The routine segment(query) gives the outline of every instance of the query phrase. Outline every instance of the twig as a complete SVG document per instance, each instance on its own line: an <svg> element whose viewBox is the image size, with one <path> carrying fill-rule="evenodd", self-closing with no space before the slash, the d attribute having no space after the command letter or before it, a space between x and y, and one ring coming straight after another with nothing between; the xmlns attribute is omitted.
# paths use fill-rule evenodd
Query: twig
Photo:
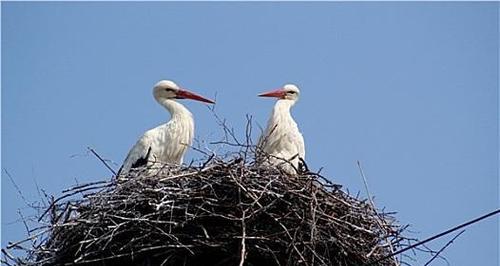
<svg viewBox="0 0 500 266"><path fill-rule="evenodd" d="M433 256L424 266L426 266L430 264L433 260L439 256L439 254L451 244L452 244L454 240L460 236L461 234L465 232L465 230L462 230L454 237L449 241Z"/></svg>
<svg viewBox="0 0 500 266"><path fill-rule="evenodd" d="M246 211L244 210L242 214L241 221L242 231L241 244L240 259L239 266L243 266L245 262L246 254L246 225L245 221L246 217Z"/></svg>
<svg viewBox="0 0 500 266"><path fill-rule="evenodd" d="M26 206L30 206L30 205L22 193L21 189L19 187L16 183L13 178L8 171L4 168L3 169L4 173L5 173L13 185L19 195L23 200L26 205Z"/></svg>
<svg viewBox="0 0 500 266"><path fill-rule="evenodd" d="M375 205L369 191L367 181L362 168L359 159L357 162L358 168L360 172L361 177L362 177L365 188L367 195L369 201L371 205L374 209L375 211Z"/></svg>
<svg viewBox="0 0 500 266"><path fill-rule="evenodd" d="M117 175L115 170L112 169L108 164L94 149L90 147L87 147L87 149L91 152L104 164L106 168L110 170L114 177L115 176Z"/></svg>
<svg viewBox="0 0 500 266"><path fill-rule="evenodd" d="M373 209L373 211L376 215L378 217L377 209L376 208L369 190L368 185L363 169L359 160L358 159L357 163L361 176L363 180L367 195L369 201ZM394 248L391 242L388 238L388 233L385 228L377 218L377 225L378 223L380 229L384 232L385 236L385 241L388 245L390 249L391 253L394 253ZM396 257L393 257L394 263L399 266L399 263Z"/></svg>
<svg viewBox="0 0 500 266"><path fill-rule="evenodd" d="M47 209L40 216L38 220L40 222L45 216L48 212L53 210L53 208L56 204L58 202L63 199L70 197L83 192L91 190L94 190L110 186L111 184L109 183L104 185L98 186L80 187L80 188L70 192L52 201ZM104 182L95 182L98 183L106 183Z"/></svg>
<svg viewBox="0 0 500 266"><path fill-rule="evenodd" d="M16 261L16 259L9 253L4 249L2 247L1 251L4 255L5 257L6 255L7 259L9 259L13 261ZM4 263L9 266L11 265L13 264L11 264L7 261L2 260L1 262Z"/></svg>
<svg viewBox="0 0 500 266"><path fill-rule="evenodd" d="M426 239L418 242L407 247L385 256L370 263L366 264L367 265L373 265L388 258L392 257L399 254L424 244L438 238L460 229L478 222L489 217L497 214L500 213L500 209L498 209L477 218L454 227L441 233L437 234Z"/></svg>

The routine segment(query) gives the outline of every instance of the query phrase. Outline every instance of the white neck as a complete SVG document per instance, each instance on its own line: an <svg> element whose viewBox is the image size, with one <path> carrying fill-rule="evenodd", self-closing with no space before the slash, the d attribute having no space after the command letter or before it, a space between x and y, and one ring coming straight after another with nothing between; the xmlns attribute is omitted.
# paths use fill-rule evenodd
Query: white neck
<svg viewBox="0 0 500 266"><path fill-rule="evenodd" d="M154 128L157 130L159 139L158 140L161 146L161 148L156 151L158 158L163 158L162 160L166 162L172 162L177 164L181 164L183 160L183 157L187 149L192 143L194 132L194 121L191 112L181 104L172 99L161 99L157 101L168 110L171 115L171 119L166 123Z"/></svg>
<svg viewBox="0 0 500 266"><path fill-rule="evenodd" d="M285 119L292 118L290 112L291 107L295 104L294 100L281 99L276 102L276 103L273 109L272 118L275 120L281 120Z"/></svg>
<svg viewBox="0 0 500 266"><path fill-rule="evenodd" d="M171 115L171 119L176 119L186 117L191 117L192 119L192 115L190 111L183 105L172 99L162 99L157 101L168 110Z"/></svg>
<svg viewBox="0 0 500 266"><path fill-rule="evenodd" d="M273 131L280 131L285 130L291 126L297 126L291 115L290 111L291 107L295 104L294 100L279 99L276 103L274 107L270 118L269 119L266 131L266 134L270 134L272 130Z"/></svg>

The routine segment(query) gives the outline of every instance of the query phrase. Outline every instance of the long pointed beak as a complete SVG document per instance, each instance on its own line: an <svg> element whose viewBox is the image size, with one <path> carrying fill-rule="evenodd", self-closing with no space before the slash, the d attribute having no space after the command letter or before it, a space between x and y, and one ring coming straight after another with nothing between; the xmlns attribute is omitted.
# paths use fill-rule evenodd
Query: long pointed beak
<svg viewBox="0 0 500 266"><path fill-rule="evenodd" d="M271 91L259 94L258 96L261 97L272 97L281 98L285 96L286 92L281 88L279 89L278 89Z"/></svg>
<svg viewBox="0 0 500 266"><path fill-rule="evenodd" d="M182 99L190 99L199 101L212 104L214 104L216 103L212 100L205 98L204 97L189 91L185 90L179 90L177 93L177 98Z"/></svg>

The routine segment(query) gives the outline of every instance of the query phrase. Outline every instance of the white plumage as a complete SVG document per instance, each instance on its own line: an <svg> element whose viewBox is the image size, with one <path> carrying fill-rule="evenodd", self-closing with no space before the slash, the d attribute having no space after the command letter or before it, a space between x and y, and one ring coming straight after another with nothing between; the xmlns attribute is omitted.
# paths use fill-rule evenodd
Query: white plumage
<svg viewBox="0 0 500 266"><path fill-rule="evenodd" d="M171 115L171 119L167 123L146 131L129 152L118 175L129 172L131 169L144 166L151 166L157 163L166 164L182 164L184 155L192 142L194 133L194 121L191 112L181 104L174 99L191 99L209 103L214 103L213 101L180 88L173 81L165 80L161 80L154 86L153 93L154 97L158 103L166 108Z"/></svg>
<svg viewBox="0 0 500 266"><path fill-rule="evenodd" d="M303 136L300 132L296 123L292 117L290 111L291 107L298 101L300 91L297 86L290 84L286 84L283 88L258 95L264 97L274 97L278 98L268 122L267 127L259 140L258 146L263 154L261 157L265 163L269 163L280 167L289 174L296 174L296 170L299 166L300 158L305 159L305 149Z"/></svg>

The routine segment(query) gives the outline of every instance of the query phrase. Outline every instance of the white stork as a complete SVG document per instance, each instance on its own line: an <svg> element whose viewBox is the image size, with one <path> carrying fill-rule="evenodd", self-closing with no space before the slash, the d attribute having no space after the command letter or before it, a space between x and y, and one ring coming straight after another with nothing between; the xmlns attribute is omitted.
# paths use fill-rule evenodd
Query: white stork
<svg viewBox="0 0 500 266"><path fill-rule="evenodd" d="M168 110L171 115L171 119L166 123L145 132L129 152L118 174L127 173L133 168L144 166L149 166L155 163L182 164L184 155L188 147L192 143L194 132L194 121L191 112L181 104L176 101L176 99L190 99L213 104L215 102L181 88L171 80L161 80L153 87L153 95L157 102Z"/></svg>
<svg viewBox="0 0 500 266"><path fill-rule="evenodd" d="M290 111L291 107L298 101L300 91L296 85L288 84L279 89L265 93L259 94L260 97L274 97L278 99L273 109L271 116L268 121L267 127L260 138L258 146L265 157L269 157L264 162L279 166L286 172L290 174L295 174L299 166L300 158L305 160L305 149L303 136L300 132L296 123L292 117Z"/></svg>

